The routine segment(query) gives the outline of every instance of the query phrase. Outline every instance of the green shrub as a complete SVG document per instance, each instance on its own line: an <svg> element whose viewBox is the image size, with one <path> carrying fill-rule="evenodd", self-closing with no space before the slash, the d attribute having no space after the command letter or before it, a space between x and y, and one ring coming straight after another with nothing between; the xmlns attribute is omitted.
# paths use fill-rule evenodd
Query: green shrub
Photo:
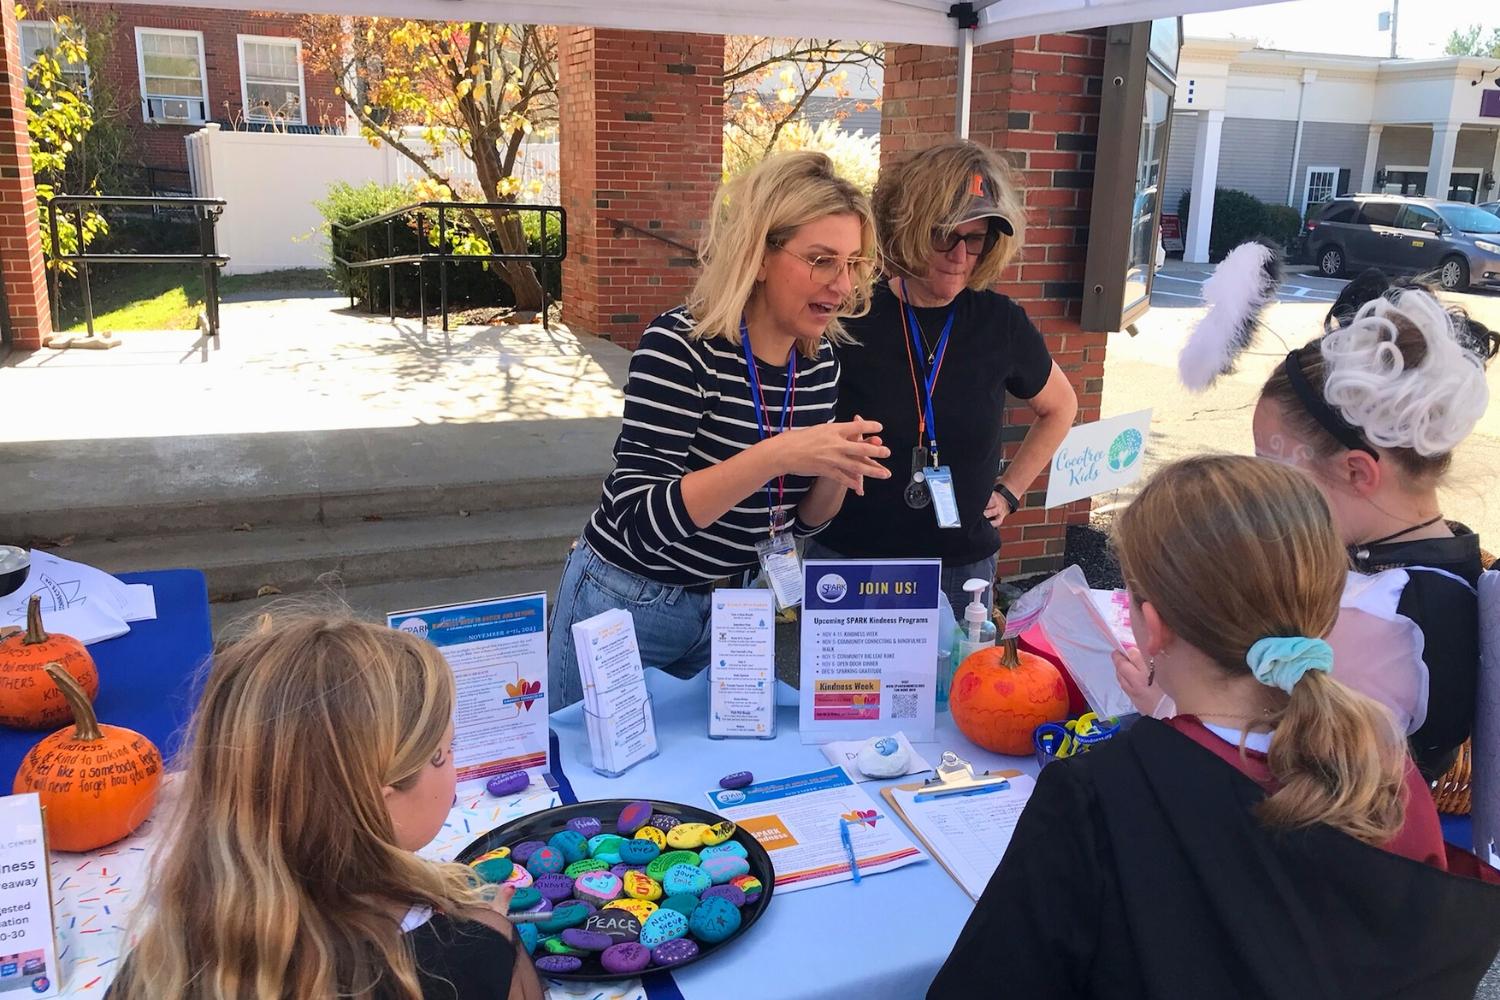
<svg viewBox="0 0 1500 1000"><path fill-rule="evenodd" d="M1290 248L1300 229L1302 221L1300 214L1295 207L1277 204L1265 206L1267 220L1264 235L1285 251Z"/></svg>
<svg viewBox="0 0 1500 1000"><path fill-rule="evenodd" d="M1253 196L1245 192L1229 189L1218 189L1215 194L1212 229L1210 239L1210 261L1219 262L1231 250L1242 243L1264 234L1267 224L1266 206Z"/></svg>

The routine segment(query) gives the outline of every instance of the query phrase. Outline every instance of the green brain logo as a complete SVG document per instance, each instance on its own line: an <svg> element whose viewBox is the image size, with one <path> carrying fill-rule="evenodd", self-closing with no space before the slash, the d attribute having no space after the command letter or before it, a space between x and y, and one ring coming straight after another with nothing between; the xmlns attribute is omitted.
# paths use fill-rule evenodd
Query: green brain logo
<svg viewBox="0 0 1500 1000"><path fill-rule="evenodd" d="M1128 427L1113 439L1108 452L1108 462L1111 469L1117 472L1128 468L1138 460L1143 444L1143 438L1139 430Z"/></svg>

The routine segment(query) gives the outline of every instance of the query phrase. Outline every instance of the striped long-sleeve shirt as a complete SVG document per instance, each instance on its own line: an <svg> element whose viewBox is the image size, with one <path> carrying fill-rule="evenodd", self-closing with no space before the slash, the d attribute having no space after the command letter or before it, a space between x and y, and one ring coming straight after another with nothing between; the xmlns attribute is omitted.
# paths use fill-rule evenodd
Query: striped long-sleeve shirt
<svg viewBox="0 0 1500 1000"><path fill-rule="evenodd" d="M771 507L776 505L776 481L751 493L708 528L696 528L682 498L682 476L727 460L760 440L745 358L741 348L720 337L698 340L687 337L694 321L685 308L677 308L651 322L632 358L626 387L622 428L614 448L615 467L604 483L601 501L584 531L584 538L600 557L617 566L663 584L690 587L758 565L755 543L768 537ZM797 355L790 427L813 426L833 420L839 368L831 350L825 343L815 359ZM757 362L768 427L779 428L786 400L786 367ZM778 507L790 516L813 482L809 477L787 476ZM798 521L793 528L803 535L815 530Z"/></svg>

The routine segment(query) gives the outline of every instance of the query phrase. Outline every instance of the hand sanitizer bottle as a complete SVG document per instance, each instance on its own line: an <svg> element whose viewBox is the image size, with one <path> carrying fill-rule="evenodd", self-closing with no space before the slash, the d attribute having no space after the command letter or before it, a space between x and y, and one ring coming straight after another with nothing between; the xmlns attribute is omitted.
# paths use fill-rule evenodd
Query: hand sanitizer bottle
<svg viewBox="0 0 1500 1000"><path fill-rule="evenodd" d="M990 584L983 579L973 578L964 583L964 590L971 594L971 603L965 608L964 621L959 630L959 639L955 656L957 665L973 653L981 649L995 646L997 630L982 599L983 593Z"/></svg>
<svg viewBox="0 0 1500 1000"><path fill-rule="evenodd" d="M936 698L936 711L947 711L951 683L958 664L954 648L957 630L956 620L946 594L940 600L939 611Z"/></svg>

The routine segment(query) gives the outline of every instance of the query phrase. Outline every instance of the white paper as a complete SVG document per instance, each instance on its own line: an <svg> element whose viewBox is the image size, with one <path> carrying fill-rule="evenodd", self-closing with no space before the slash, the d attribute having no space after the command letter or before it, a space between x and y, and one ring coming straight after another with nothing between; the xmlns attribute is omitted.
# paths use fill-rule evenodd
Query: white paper
<svg viewBox="0 0 1500 1000"><path fill-rule="evenodd" d="M35 792L0 798L0 964L0 994L11 993L33 997L53 997L59 995L63 977L59 969L50 896L48 856L44 844L40 802Z"/></svg>
<svg viewBox="0 0 1500 1000"><path fill-rule="evenodd" d="M914 801L918 792L896 789L893 793L911 826L972 898L978 900L1004 855L1016 825L1035 785L1033 777L1023 775L1009 778L1009 789L975 795L953 795L921 802Z"/></svg>
<svg viewBox="0 0 1500 1000"><path fill-rule="evenodd" d="M158 616L154 596L154 588L148 584L126 584L127 602L125 609L125 618L127 622L132 622L144 620L153 620Z"/></svg>
<svg viewBox="0 0 1500 1000"><path fill-rule="evenodd" d="M386 624L426 639L438 647L454 672L456 688L454 757L460 783L473 782L513 770L549 770L546 628L546 594L542 593L389 613Z"/></svg>
<svg viewBox="0 0 1500 1000"><path fill-rule="evenodd" d="M854 781L885 780L866 777L859 769L855 761L866 740L854 740L852 741L837 741L823 745L820 749L831 764L843 767ZM906 749L909 755L907 768L899 774L889 777L899 777L905 775L931 771L932 767L920 754L911 743L904 732L898 731L894 734L895 739Z"/></svg>
<svg viewBox="0 0 1500 1000"><path fill-rule="evenodd" d="M133 610L140 610L140 599L131 595L130 587L109 574L88 565L63 559L45 551L33 549L30 553L30 569L26 580L17 591L0 599L0 626L25 626L28 600L34 593L40 596L44 625L47 631L70 635L87 645L129 633L128 617Z"/></svg>
<svg viewBox="0 0 1500 1000"><path fill-rule="evenodd" d="M938 642L939 602L946 600L940 586L941 562L934 560L809 560L805 565L806 590L802 617L799 727L802 743L821 743L883 735L902 728L917 742L934 741Z"/></svg>
<svg viewBox="0 0 1500 1000"><path fill-rule="evenodd" d="M655 727L632 617L622 609L613 609L573 625L573 635L582 685L594 768L611 773L619 773L657 753Z"/></svg>
<svg viewBox="0 0 1500 1000"><path fill-rule="evenodd" d="M1128 485L1139 478L1144 468L1143 456L1149 439L1151 413L1150 409L1072 427L1055 453L1051 462L1045 506L1050 508Z"/></svg>
<svg viewBox="0 0 1500 1000"><path fill-rule="evenodd" d="M710 697L709 736L767 738L774 734L776 706L774 598L770 590L761 589L720 589L714 591L711 613Z"/></svg>
<svg viewBox="0 0 1500 1000"><path fill-rule="evenodd" d="M849 880L853 877L840 836L840 818L856 821L849 832L862 877L902 867L925 859L895 820L879 810L874 800L839 767L832 768L760 782L738 790L713 789L706 793L713 809L753 836L770 855L775 871L775 891L781 893Z"/></svg>

